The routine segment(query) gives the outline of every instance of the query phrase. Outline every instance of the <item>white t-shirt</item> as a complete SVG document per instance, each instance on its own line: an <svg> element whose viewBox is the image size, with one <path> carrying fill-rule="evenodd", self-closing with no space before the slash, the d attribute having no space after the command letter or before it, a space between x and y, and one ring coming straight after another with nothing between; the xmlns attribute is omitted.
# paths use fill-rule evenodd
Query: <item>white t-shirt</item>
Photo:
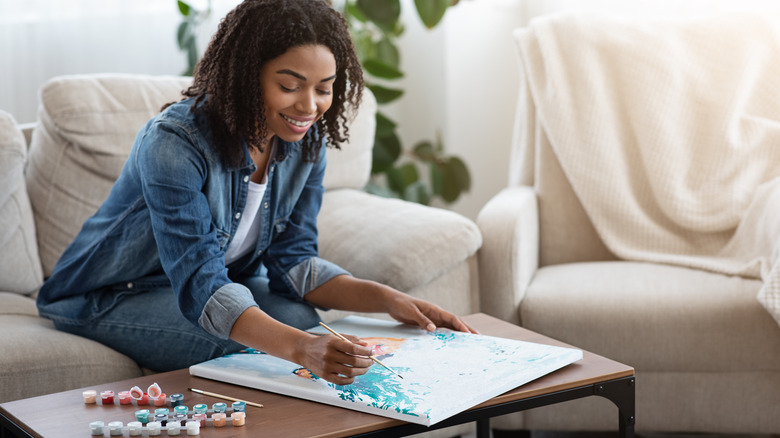
<svg viewBox="0 0 780 438"><path fill-rule="evenodd" d="M225 253L225 264L227 265L237 260L248 253L254 250L258 239L262 223L261 217L258 213L267 187L267 168L266 173L263 179L266 183L260 184L249 181L247 201L245 208L239 221L236 233ZM272 156L276 145L275 137L270 155Z"/></svg>
<svg viewBox="0 0 780 438"><path fill-rule="evenodd" d="M229 264L255 249L261 226L261 217L258 212L267 187L267 182L264 184L258 184L250 181L246 206L240 219L236 233L227 250L225 256L225 264Z"/></svg>

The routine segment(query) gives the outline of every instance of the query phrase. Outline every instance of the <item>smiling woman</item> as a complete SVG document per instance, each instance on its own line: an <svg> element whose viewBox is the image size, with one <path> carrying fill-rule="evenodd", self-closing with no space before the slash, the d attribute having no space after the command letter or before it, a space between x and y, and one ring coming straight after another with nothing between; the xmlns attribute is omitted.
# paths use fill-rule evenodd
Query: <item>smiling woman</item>
<svg viewBox="0 0 780 438"><path fill-rule="evenodd" d="M337 147L349 138L347 106L358 107L362 93L362 73L343 17L323 0L245 0L225 17L194 73L192 86L183 91L183 100L168 104L141 129L109 197L65 251L38 294L38 310L61 330L102 342L136 360L141 366L159 371L177 369L249 347L292 361L333 383L348 384L372 364L366 344L355 338L345 341L335 336L316 336L303 331L320 321L314 307L366 312L385 312L396 319L432 330L438 325L465 331L471 331L458 317L436 306L376 282L356 279L341 267L318 256L317 215L322 204L326 146Z"/></svg>

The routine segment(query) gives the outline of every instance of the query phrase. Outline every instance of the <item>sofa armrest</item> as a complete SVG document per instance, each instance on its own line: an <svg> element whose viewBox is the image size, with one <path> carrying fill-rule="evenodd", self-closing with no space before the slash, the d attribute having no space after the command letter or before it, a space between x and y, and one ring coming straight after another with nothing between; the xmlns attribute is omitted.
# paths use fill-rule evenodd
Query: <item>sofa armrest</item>
<svg viewBox="0 0 780 438"><path fill-rule="evenodd" d="M538 267L539 243L539 229L537 200L533 188L526 186L505 188L483 207L478 216L477 222L483 238L483 245L478 254L481 311L501 319L519 324L518 308L525 294L526 289Z"/></svg>
<svg viewBox="0 0 780 438"><path fill-rule="evenodd" d="M384 198L353 189L326 190L321 211L318 217L320 256L340 265L357 277L377 281L405 292L437 279L476 254L482 242L480 233L474 222L454 212L395 199Z"/></svg>

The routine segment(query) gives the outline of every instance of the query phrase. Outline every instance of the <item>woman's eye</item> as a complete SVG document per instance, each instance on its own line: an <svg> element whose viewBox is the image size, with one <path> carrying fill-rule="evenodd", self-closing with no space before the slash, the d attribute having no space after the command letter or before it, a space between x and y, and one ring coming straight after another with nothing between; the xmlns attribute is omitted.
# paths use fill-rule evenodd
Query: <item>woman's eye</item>
<svg viewBox="0 0 780 438"><path fill-rule="evenodd" d="M331 95L331 90L322 90L318 89L317 92L321 95Z"/></svg>
<svg viewBox="0 0 780 438"><path fill-rule="evenodd" d="M287 92L294 92L295 90L294 88L290 88L283 86L285 85L280 85L282 91Z"/></svg>

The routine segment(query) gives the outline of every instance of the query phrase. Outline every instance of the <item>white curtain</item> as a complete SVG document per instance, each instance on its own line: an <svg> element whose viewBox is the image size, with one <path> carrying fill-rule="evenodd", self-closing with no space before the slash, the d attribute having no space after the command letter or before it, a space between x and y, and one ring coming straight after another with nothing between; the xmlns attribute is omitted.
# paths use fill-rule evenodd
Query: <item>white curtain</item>
<svg viewBox="0 0 780 438"><path fill-rule="evenodd" d="M38 103L37 89L48 79L57 75L107 72L180 75L186 68L186 56L177 48L176 31L182 19L175 0L0 0L0 108L14 115L19 123L35 122ZM201 53L216 28L218 22L239 0L212 0L212 15L199 27L198 44ZM196 8L206 9L207 0L190 0L190 4Z"/></svg>

